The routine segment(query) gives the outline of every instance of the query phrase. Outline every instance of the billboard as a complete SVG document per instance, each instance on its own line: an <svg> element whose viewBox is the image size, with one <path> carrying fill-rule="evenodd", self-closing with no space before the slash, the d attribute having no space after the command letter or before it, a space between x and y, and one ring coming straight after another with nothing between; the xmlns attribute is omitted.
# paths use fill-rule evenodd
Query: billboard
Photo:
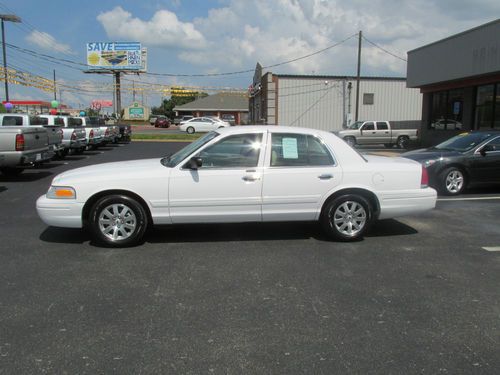
<svg viewBox="0 0 500 375"><path fill-rule="evenodd" d="M91 42L87 44L87 64L90 69L101 69L124 70L141 70L142 66L142 59L141 42Z"/></svg>

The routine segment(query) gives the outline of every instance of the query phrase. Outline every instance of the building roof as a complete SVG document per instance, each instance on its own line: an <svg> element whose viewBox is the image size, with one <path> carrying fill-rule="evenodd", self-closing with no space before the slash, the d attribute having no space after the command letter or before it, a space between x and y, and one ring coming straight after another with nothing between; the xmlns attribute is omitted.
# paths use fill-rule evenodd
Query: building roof
<svg viewBox="0 0 500 375"><path fill-rule="evenodd" d="M175 111L229 111L248 112L248 94L244 93L219 93L198 99L186 104L174 107Z"/></svg>
<svg viewBox="0 0 500 375"><path fill-rule="evenodd" d="M279 78L286 78L309 79L320 79L341 80L356 80L358 76L349 76L327 75L303 75L283 74L271 73ZM374 76L360 76L360 80L381 80L385 81L387 80L402 81L406 81L406 77L390 77L378 76L380 77Z"/></svg>

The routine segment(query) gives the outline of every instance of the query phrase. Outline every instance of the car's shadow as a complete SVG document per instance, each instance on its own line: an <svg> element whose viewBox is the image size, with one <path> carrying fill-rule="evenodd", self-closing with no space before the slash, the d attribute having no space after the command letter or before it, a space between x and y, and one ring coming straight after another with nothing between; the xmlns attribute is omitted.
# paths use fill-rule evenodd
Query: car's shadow
<svg viewBox="0 0 500 375"><path fill-rule="evenodd" d="M5 191L8 190L7 187L4 186L0 186L0 193Z"/></svg>
<svg viewBox="0 0 500 375"><path fill-rule="evenodd" d="M315 239L319 241L332 242L322 231L320 226L313 222L289 222L285 223L253 223L231 224L202 224L154 226L145 235L144 242L155 244L162 243L225 242L230 241L259 241ZM81 244L87 242L96 247L86 230L78 229L48 227L39 237L43 242ZM369 238L373 237L390 236L410 235L418 233L414 228L393 219L389 219L375 222L365 236Z"/></svg>
<svg viewBox="0 0 500 375"><path fill-rule="evenodd" d="M24 171L19 175L15 176L7 176L0 174L0 182L30 182L39 180L47 177L53 175L53 173L49 171L40 171L31 169Z"/></svg>

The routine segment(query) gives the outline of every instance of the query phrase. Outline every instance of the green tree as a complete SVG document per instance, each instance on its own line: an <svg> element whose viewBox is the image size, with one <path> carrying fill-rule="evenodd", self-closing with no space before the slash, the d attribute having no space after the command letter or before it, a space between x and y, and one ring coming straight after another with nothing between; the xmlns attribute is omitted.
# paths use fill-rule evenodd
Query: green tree
<svg viewBox="0 0 500 375"><path fill-rule="evenodd" d="M163 112L162 114L166 115L169 119L174 119L175 113L173 109L177 106L189 103L197 99L202 98L208 96L208 94L204 92L194 92L190 91L182 94L174 94L168 99L164 99L160 107L153 107L156 108L162 108Z"/></svg>

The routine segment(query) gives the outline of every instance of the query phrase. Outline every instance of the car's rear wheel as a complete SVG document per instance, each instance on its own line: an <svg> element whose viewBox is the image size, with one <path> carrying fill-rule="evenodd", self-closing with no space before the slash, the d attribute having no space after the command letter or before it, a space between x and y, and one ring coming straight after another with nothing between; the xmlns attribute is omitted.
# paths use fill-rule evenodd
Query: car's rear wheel
<svg viewBox="0 0 500 375"><path fill-rule="evenodd" d="M465 175L463 171L456 167L451 167L444 170L440 175L440 186L439 190L446 195L457 195L461 193L465 190L466 184L466 179Z"/></svg>
<svg viewBox="0 0 500 375"><path fill-rule="evenodd" d="M408 146L409 142L409 138L406 136L399 136L397 140L397 146L401 149L406 149Z"/></svg>
<svg viewBox="0 0 500 375"><path fill-rule="evenodd" d="M125 195L109 195L98 200L91 209L89 221L90 229L94 240L103 245L111 247L125 247L132 246L140 242L143 237L148 225L148 216L142 205L134 199Z"/></svg>
<svg viewBox="0 0 500 375"><path fill-rule="evenodd" d="M350 137L345 137L344 140L349 146L354 147L356 144L356 139L353 137L348 136Z"/></svg>
<svg viewBox="0 0 500 375"><path fill-rule="evenodd" d="M347 194L336 198L328 202L324 208L320 220L326 234L331 238L342 241L354 241L362 238L368 229L372 219L372 211L370 203L364 197L354 194Z"/></svg>
<svg viewBox="0 0 500 375"><path fill-rule="evenodd" d="M187 128L186 131L188 134L192 134L196 132L195 131L194 127L191 126Z"/></svg>

